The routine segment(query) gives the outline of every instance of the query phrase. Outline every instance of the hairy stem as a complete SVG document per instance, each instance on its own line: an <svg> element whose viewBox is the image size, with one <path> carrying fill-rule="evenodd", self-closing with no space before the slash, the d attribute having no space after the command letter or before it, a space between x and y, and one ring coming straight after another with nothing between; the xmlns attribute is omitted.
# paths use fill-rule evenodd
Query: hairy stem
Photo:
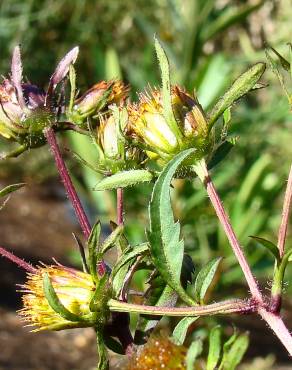
<svg viewBox="0 0 292 370"><path fill-rule="evenodd" d="M263 319L267 322L270 327L274 332L279 339L287 350L291 357L292 355L292 339L291 335L289 331L283 322L280 316L271 312L269 312L264 308L262 307L258 309L258 312Z"/></svg>
<svg viewBox="0 0 292 370"><path fill-rule="evenodd" d="M44 134L50 147L54 157L58 171L63 183L67 193L69 200L70 200L86 240L89 238L91 231L91 227L89 221L79 198L76 191L72 181L65 163L62 157L59 146L57 142L56 137L54 131L52 127L49 127L44 130ZM107 270L103 261L98 268L101 275Z"/></svg>
<svg viewBox="0 0 292 370"><path fill-rule="evenodd" d="M278 235L278 247L281 259L283 257L285 249L285 244L287 232L289 216L292 200L292 167L291 165L286 190L283 205L281 224L280 225Z"/></svg>
<svg viewBox="0 0 292 370"><path fill-rule="evenodd" d="M239 243L232 227L230 223L229 218L217 193L213 183L209 175L205 162L200 162L199 164L195 165L195 169L200 179L204 185L220 222L230 243L230 244L243 272L251 293L254 298L258 303L263 303L262 296L256 281L252 273L245 256Z"/></svg>
<svg viewBox="0 0 292 370"><path fill-rule="evenodd" d="M124 223L124 193L123 188L117 188L116 195L117 193L117 224L119 225L123 225Z"/></svg>
<svg viewBox="0 0 292 370"><path fill-rule="evenodd" d="M25 270L30 273L34 273L38 270L35 268L30 264L20 258L16 256L12 253L6 250L5 248L1 247L0 248L0 255L8 259L19 266Z"/></svg>
<svg viewBox="0 0 292 370"><path fill-rule="evenodd" d="M191 307L168 307L150 306L144 305L132 304L111 299L108 303L109 308L111 311L122 312L137 313L149 315L165 316L183 316L187 317L198 316L204 316L218 314L245 313L250 313L256 311L256 304L251 300L244 300L234 299L223 302L216 303L207 305Z"/></svg>

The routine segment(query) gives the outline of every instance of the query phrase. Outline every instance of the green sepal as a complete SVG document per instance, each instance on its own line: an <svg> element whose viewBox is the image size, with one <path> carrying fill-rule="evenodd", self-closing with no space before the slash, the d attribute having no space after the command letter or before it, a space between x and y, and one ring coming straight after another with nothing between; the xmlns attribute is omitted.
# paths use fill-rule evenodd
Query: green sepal
<svg viewBox="0 0 292 370"><path fill-rule="evenodd" d="M221 350L221 328L220 326L216 326L210 331L209 340L209 348L206 367L206 370L215 370L220 358Z"/></svg>
<svg viewBox="0 0 292 370"><path fill-rule="evenodd" d="M100 238L101 228L100 221L97 221L94 225L92 229L89 237L87 242L88 246L88 265L90 273L92 277L95 282L98 282L99 278L97 274L97 270L98 254L98 249Z"/></svg>
<svg viewBox="0 0 292 370"><path fill-rule="evenodd" d="M257 63L250 68L244 73L239 77L237 78L230 88L216 104L208 115L208 121L209 129L211 129L219 117L223 114L225 110L229 107L236 101L250 91L255 85L261 77L264 72L266 67L264 63Z"/></svg>
<svg viewBox="0 0 292 370"><path fill-rule="evenodd" d="M150 182L154 177L152 173L146 170L129 170L127 171L122 171L112 175L104 178L96 184L93 190L96 191L113 190L111 189L123 188L135 185L139 183L146 182Z"/></svg>
<svg viewBox="0 0 292 370"><path fill-rule="evenodd" d="M147 231L147 235L150 246L150 251L154 264L165 281L169 285L175 290L183 301L191 305L195 303L190 296L186 293L181 284L181 273L184 251L184 242L180 238L180 223L174 221L174 217L170 199L170 187L171 181L177 169L184 160L194 152L194 149L188 149L178 154L169 162L161 173L154 186L149 207L150 230Z"/></svg>
<svg viewBox="0 0 292 370"><path fill-rule="evenodd" d="M203 349L203 344L202 340L198 338L194 341L193 341L188 349L186 356L186 369L189 370L193 370L194 368L195 362L199 355L202 353Z"/></svg>
<svg viewBox="0 0 292 370"><path fill-rule="evenodd" d="M186 317L179 321L179 322L174 329L172 335L172 340L175 344L180 345L181 345L184 343L187 333L188 329L192 323L193 324L199 317Z"/></svg>
<svg viewBox="0 0 292 370"><path fill-rule="evenodd" d="M73 322L78 322L91 321L86 318L77 315L69 311L62 303L58 297L47 273L45 273L43 277L43 282L44 294L51 308L63 318L66 320Z"/></svg>
<svg viewBox="0 0 292 370"><path fill-rule="evenodd" d="M171 94L170 70L169 66L169 62L166 54L160 43L156 37L154 38L155 44L155 48L160 67L161 70L162 86L163 113L166 120L168 124L172 131L178 139L182 139L182 134L177 124L172 107Z"/></svg>
<svg viewBox="0 0 292 370"><path fill-rule="evenodd" d="M195 299L197 303L203 304L205 296L209 287L212 282L215 275L218 269L219 265L222 260L222 257L218 257L208 262L199 272L197 276L195 281L194 292Z"/></svg>
<svg viewBox="0 0 292 370"><path fill-rule="evenodd" d="M70 112L72 112L75 98L76 92L76 72L74 67L71 63L69 67L69 72L70 90L70 96L68 110Z"/></svg>
<svg viewBox="0 0 292 370"><path fill-rule="evenodd" d="M19 183L15 184L9 185L4 188L0 190L0 197L3 197L13 192L18 190L27 184L24 183Z"/></svg>
<svg viewBox="0 0 292 370"><path fill-rule="evenodd" d="M274 257L276 259L277 263L280 263L280 256L279 251L277 245L276 245L270 241L264 238L259 237L255 236L248 236L257 242L261 245L265 247Z"/></svg>

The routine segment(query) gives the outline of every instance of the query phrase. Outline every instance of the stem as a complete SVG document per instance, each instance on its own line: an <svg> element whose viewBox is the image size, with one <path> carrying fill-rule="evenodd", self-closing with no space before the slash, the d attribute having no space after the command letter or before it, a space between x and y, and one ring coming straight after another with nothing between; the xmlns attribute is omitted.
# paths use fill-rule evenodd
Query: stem
<svg viewBox="0 0 292 370"><path fill-rule="evenodd" d="M124 223L124 193L122 188L117 188L117 224L119 225L123 225Z"/></svg>
<svg viewBox="0 0 292 370"><path fill-rule="evenodd" d="M266 321L271 328L282 343L287 350L290 355L292 356L292 339L291 335L289 331L283 322L280 316L277 315L267 311L265 308L262 307L258 309L258 312L262 318Z"/></svg>
<svg viewBox="0 0 292 370"><path fill-rule="evenodd" d="M70 201L71 201L74 210L86 239L88 239L91 231L91 227L82 205L76 191L71 179L65 163L61 155L59 147L53 129L50 127L44 130L44 134L50 147L55 159L56 164L58 171L63 183Z"/></svg>
<svg viewBox="0 0 292 370"><path fill-rule="evenodd" d="M229 241L235 255L240 265L243 272L251 293L255 300L259 303L263 304L263 299L260 291L243 252L232 227L229 220L228 216L218 195L215 188L213 183L209 175L205 162L201 162L195 165L195 169L200 179L204 185L217 215L222 226Z"/></svg>
<svg viewBox="0 0 292 370"><path fill-rule="evenodd" d="M292 201L292 167L291 165L286 190L283 205L281 224L280 225L278 235L278 247L281 259L283 257L285 248L285 244L287 232L288 223L289 215L290 210Z"/></svg>
<svg viewBox="0 0 292 370"><path fill-rule="evenodd" d="M244 300L234 299L223 302L216 303L207 305L188 307L166 307L152 306L133 304L110 299L108 303L109 309L112 311L120 312L137 313L149 315L164 316L162 315L171 316L183 316L188 317L201 316L205 316L213 314L220 314L243 313L250 313L256 311L256 304L251 300Z"/></svg>
<svg viewBox="0 0 292 370"><path fill-rule="evenodd" d="M6 250L5 248L1 247L0 248L0 256L1 254L4 258L5 257L25 270L30 273L36 273L37 269L25 261L20 258L16 256L12 253Z"/></svg>

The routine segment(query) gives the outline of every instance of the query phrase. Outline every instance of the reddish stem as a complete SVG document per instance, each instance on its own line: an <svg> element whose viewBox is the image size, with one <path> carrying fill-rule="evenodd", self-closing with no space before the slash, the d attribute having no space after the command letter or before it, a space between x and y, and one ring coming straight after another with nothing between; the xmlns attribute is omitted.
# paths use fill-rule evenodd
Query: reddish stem
<svg viewBox="0 0 292 370"><path fill-rule="evenodd" d="M124 223L124 199L123 189L121 188L117 188L117 224L119 225L123 225Z"/></svg>
<svg viewBox="0 0 292 370"><path fill-rule="evenodd" d="M245 256L239 243L232 227L230 223L229 218L217 193L213 183L210 177L206 166L203 164L200 168L202 173L198 173L202 182L203 182L216 213L228 239L235 255L240 265L243 272L251 293L255 300L259 303L263 303L262 295L259 289L256 281L252 273Z"/></svg>
<svg viewBox="0 0 292 370"><path fill-rule="evenodd" d="M279 228L278 237L278 247L281 259L283 257L285 249L285 244L287 232L289 216L292 200L292 167L291 165L290 170L287 186L284 199L283 206L281 224Z"/></svg>
<svg viewBox="0 0 292 370"><path fill-rule="evenodd" d="M26 270L27 272L32 273L36 273L37 269L35 268L30 264L20 258L16 256L12 253L6 250L5 248L1 247L0 248L0 254L19 266L20 267Z"/></svg>
<svg viewBox="0 0 292 370"><path fill-rule="evenodd" d="M49 127L44 130L44 134L50 147L54 157L58 171L63 183L70 201L71 201L73 207L86 240L89 238L91 231L91 227L88 219L74 186L65 163L62 157L59 146L57 142L55 134L53 128ZM102 262L98 267L99 272L102 276L105 273L106 269L104 262Z"/></svg>

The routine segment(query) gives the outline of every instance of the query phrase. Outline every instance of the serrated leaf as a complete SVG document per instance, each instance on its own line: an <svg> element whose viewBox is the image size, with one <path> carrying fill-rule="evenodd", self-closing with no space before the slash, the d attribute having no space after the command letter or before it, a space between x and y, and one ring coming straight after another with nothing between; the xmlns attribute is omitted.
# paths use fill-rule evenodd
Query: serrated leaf
<svg viewBox="0 0 292 370"><path fill-rule="evenodd" d="M254 236L248 236L251 238L256 241L261 245L265 247L265 248L269 250L269 251L275 258L279 263L280 259L279 251L276 245L270 241L266 239L260 237Z"/></svg>
<svg viewBox="0 0 292 370"><path fill-rule="evenodd" d="M212 329L209 336L209 349L207 361L206 370L214 370L219 362L221 350L221 330L220 326L217 326L213 328Z"/></svg>
<svg viewBox="0 0 292 370"><path fill-rule="evenodd" d="M194 365L197 358L202 352L203 350L203 343L201 339L196 339L190 346L187 352L186 359L186 366L187 370L192 370L194 369Z"/></svg>
<svg viewBox="0 0 292 370"><path fill-rule="evenodd" d="M90 273L96 283L98 281L97 270L96 265L97 267L98 255L98 249L100 237L101 229L100 221L97 221L93 227L89 236L87 244L88 244L88 265L90 272Z"/></svg>
<svg viewBox="0 0 292 370"><path fill-rule="evenodd" d="M190 298L181 285L181 273L184 251L184 242L180 238L180 226L179 222L175 222L171 205L170 196L170 186L172 178L180 164L191 154L194 152L194 149L189 149L180 153L169 162L161 173L154 186L149 207L150 229L147 234L150 245L150 250L153 261L156 267L166 283L172 287L187 304L194 304L193 300Z"/></svg>
<svg viewBox="0 0 292 370"><path fill-rule="evenodd" d="M160 43L155 36L155 48L160 67L161 71L162 83L162 90L163 110L164 116L168 124L173 132L177 138L180 138L182 135L177 124L172 107L171 94L170 71L168 59L166 54Z"/></svg>
<svg viewBox="0 0 292 370"><path fill-rule="evenodd" d="M210 129L217 120L224 112L230 106L236 101L250 91L255 85L261 77L264 72L266 67L264 63L258 63L249 68L248 70L235 80L231 87L215 105L212 110L208 115L208 122Z"/></svg>
<svg viewBox="0 0 292 370"><path fill-rule="evenodd" d="M249 342L249 338L247 334L242 334L235 339L231 345L228 345L228 349L224 345L224 353L222 361L220 365L219 370L234 370L236 367L241 361L248 347Z"/></svg>
<svg viewBox="0 0 292 370"><path fill-rule="evenodd" d="M189 326L195 322L199 317L185 317L177 324L173 331L172 338L172 339L177 345L181 345L184 343L187 333Z"/></svg>
<svg viewBox="0 0 292 370"><path fill-rule="evenodd" d="M100 182L97 183L93 190L98 191L110 190L120 188L122 188L135 185L142 182L150 182L153 178L153 174L146 170L131 170L127 171L122 171L115 174L111 176L103 178Z"/></svg>
<svg viewBox="0 0 292 370"><path fill-rule="evenodd" d="M43 282L44 294L51 308L63 318L66 320L74 322L78 322L83 321L81 317L70 312L62 303L58 297L50 280L49 276L46 272L43 277Z"/></svg>
<svg viewBox="0 0 292 370"><path fill-rule="evenodd" d="M19 183L15 184L9 185L4 188L0 190L0 197L3 197L13 192L18 190L27 184L24 183Z"/></svg>
<svg viewBox="0 0 292 370"><path fill-rule="evenodd" d="M199 272L196 278L195 282L195 286L194 293L196 302L203 304L206 293L216 273L220 263L222 259L222 257L218 257L208 262Z"/></svg>

